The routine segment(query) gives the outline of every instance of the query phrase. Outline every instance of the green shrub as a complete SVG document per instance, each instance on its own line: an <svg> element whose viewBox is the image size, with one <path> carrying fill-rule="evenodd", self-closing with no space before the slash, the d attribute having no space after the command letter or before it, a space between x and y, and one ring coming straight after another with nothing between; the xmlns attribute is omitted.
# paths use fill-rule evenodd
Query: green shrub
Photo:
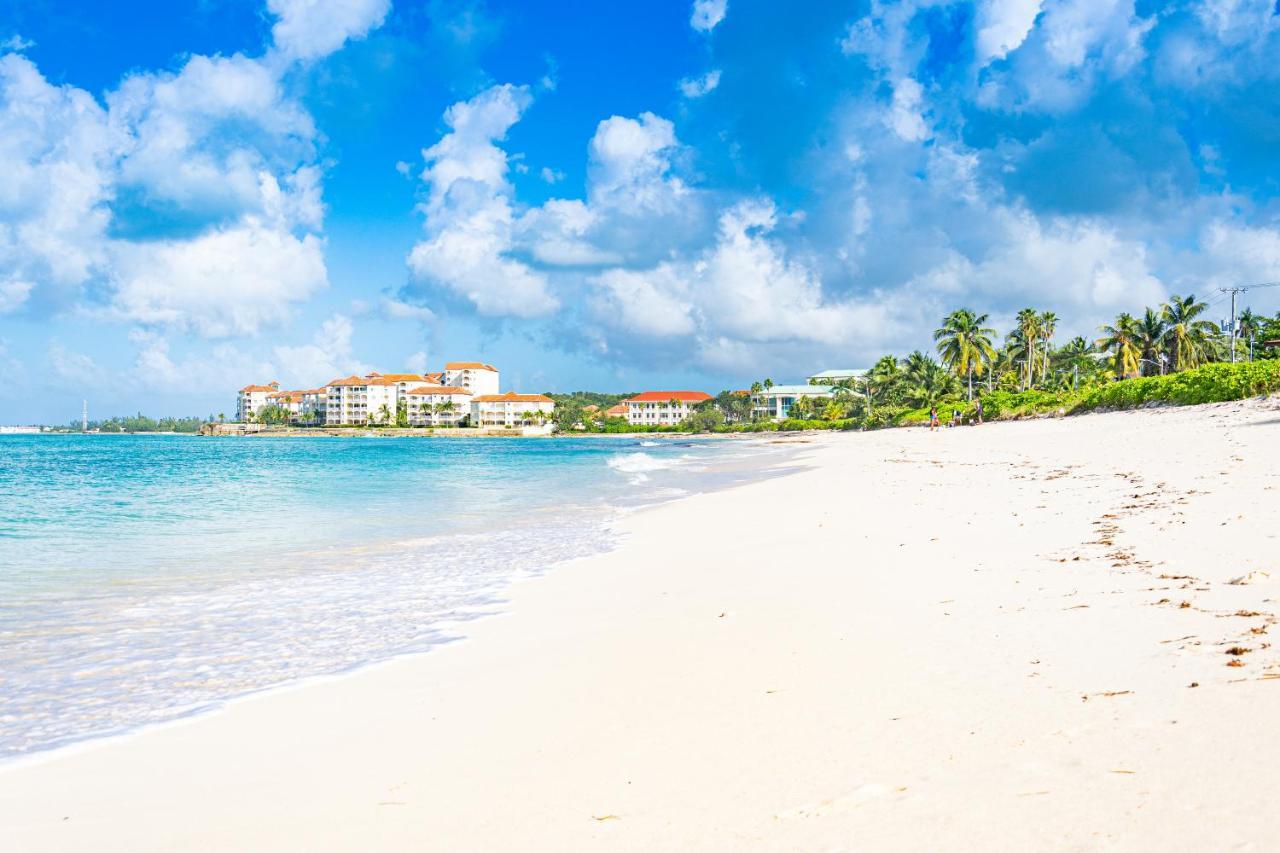
<svg viewBox="0 0 1280 853"><path fill-rule="evenodd" d="M1236 363L1215 363L1174 374L1117 381L1085 391L1076 407L1078 411L1131 408L1152 403L1189 405L1236 400L1280 391L1280 364L1274 360Z"/></svg>

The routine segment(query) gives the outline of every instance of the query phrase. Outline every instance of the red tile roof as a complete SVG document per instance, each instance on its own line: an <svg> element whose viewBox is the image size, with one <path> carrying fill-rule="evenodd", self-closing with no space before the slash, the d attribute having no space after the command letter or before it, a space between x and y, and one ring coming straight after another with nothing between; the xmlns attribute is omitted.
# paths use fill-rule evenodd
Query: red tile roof
<svg viewBox="0 0 1280 853"><path fill-rule="evenodd" d="M473 398L473 402L515 402L538 403L550 403L555 402L550 398L540 394L518 394L514 392L509 392L499 395L481 395Z"/></svg>
<svg viewBox="0 0 1280 853"><path fill-rule="evenodd" d="M275 392L279 390L279 383L272 383L267 385L248 385L241 389L241 393L254 392Z"/></svg>
<svg viewBox="0 0 1280 853"><path fill-rule="evenodd" d="M625 416L627 413L627 406L623 403L618 403L605 411L606 416Z"/></svg>
<svg viewBox="0 0 1280 853"><path fill-rule="evenodd" d="M446 370L454 370L479 369L497 372L497 368L489 364L477 362L448 362L445 366Z"/></svg>
<svg viewBox="0 0 1280 853"><path fill-rule="evenodd" d="M697 391L647 391L636 395L622 402L625 403L654 402L663 403L673 400L690 403L706 401L712 399L710 394Z"/></svg>
<svg viewBox="0 0 1280 853"><path fill-rule="evenodd" d="M473 393L466 389L448 386L438 385L425 385L414 388L410 388L405 392L409 395L465 395L469 396Z"/></svg>
<svg viewBox="0 0 1280 853"><path fill-rule="evenodd" d="M358 376L353 375L345 378L336 379L328 383L328 387L339 387L362 386L369 384L369 380Z"/></svg>
<svg viewBox="0 0 1280 853"><path fill-rule="evenodd" d="M377 378L399 382L425 381L426 377L420 374L409 373L397 374L383 374L375 372L366 375L371 379Z"/></svg>

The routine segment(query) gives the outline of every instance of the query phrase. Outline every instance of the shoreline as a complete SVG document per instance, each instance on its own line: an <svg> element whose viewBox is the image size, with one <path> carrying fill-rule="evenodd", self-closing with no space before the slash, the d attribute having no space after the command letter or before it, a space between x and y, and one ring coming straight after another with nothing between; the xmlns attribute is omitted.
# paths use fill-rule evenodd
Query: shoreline
<svg viewBox="0 0 1280 853"><path fill-rule="evenodd" d="M1260 845L1280 834L1268 792L1280 777L1268 759L1280 742L1267 723L1280 706L1280 664L1266 643L1280 591L1275 542L1280 513L1268 475L1280 460L1274 400L944 429L805 435L794 473L696 495L624 516L627 539L607 554L573 560L511 586L503 618L469 622L468 641L227 703L220 711L20 766L0 764L0 839L19 850L87 845L129 850L189 846L393 847L562 849L589 845L615 849L808 849L852 842L877 849L918 849L943 830L961 846L993 849ZM145 822L128 805L150 803Z"/></svg>

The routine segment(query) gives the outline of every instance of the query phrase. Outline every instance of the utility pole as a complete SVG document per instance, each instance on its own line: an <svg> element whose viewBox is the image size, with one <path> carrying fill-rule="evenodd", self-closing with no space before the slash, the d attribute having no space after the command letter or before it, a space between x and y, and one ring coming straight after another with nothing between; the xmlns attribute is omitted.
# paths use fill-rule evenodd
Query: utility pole
<svg viewBox="0 0 1280 853"><path fill-rule="evenodd" d="M1237 332L1236 305L1236 295L1254 289L1280 287L1280 282L1266 282L1257 284L1219 288L1219 292L1231 294L1231 315L1229 327L1230 335L1231 359L1232 363L1236 362L1234 342Z"/></svg>

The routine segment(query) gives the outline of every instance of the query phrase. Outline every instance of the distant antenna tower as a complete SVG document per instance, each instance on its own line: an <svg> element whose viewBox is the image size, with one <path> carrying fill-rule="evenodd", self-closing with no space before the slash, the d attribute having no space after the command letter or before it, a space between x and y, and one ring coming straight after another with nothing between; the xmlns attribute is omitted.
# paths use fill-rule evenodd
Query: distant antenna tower
<svg viewBox="0 0 1280 853"><path fill-rule="evenodd" d="M82 400L82 432L87 432L88 425L87 404L87 400Z"/></svg>

